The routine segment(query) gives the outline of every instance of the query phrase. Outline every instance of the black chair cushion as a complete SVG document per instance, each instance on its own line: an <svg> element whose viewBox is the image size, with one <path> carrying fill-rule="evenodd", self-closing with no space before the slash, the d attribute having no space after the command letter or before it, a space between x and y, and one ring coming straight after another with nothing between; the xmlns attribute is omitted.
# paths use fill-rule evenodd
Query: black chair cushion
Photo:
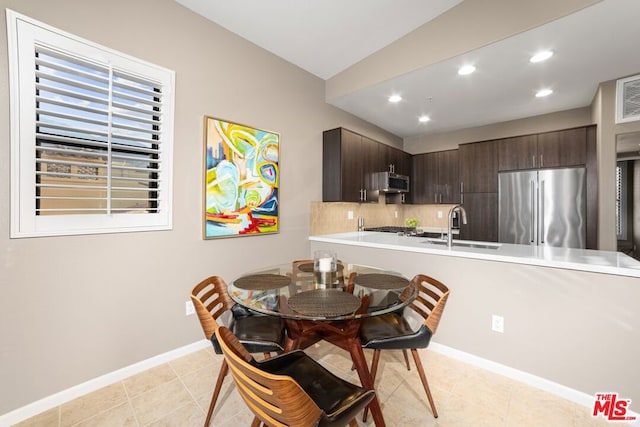
<svg viewBox="0 0 640 427"><path fill-rule="evenodd" d="M366 318L362 321L360 332L360 340L364 348L385 350L392 349L409 349L426 348L432 335L431 331L424 325L414 332L404 317L399 313L390 313L385 315Z"/></svg>
<svg viewBox="0 0 640 427"><path fill-rule="evenodd" d="M250 353L263 353L280 352L284 351L285 333L284 323L281 318L267 315L252 315L242 316L233 319L228 327ZM222 352L215 334L211 338L214 350L218 354L222 354Z"/></svg>
<svg viewBox="0 0 640 427"><path fill-rule="evenodd" d="M344 426L362 410L373 398L375 394L373 390L368 390L341 379L330 372L309 356L299 350L279 356L253 363L257 368L273 374L289 376L294 379L324 413L317 426L330 427Z"/></svg>

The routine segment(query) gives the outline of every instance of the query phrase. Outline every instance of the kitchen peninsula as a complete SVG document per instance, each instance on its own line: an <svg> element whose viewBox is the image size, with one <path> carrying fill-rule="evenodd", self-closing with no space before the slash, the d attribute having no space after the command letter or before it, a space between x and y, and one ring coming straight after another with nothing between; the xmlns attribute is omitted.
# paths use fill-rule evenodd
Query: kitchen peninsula
<svg viewBox="0 0 640 427"><path fill-rule="evenodd" d="M469 241L449 248L437 239L431 239L387 233L381 233L364 231L332 234L310 237L311 241L412 252L472 259L512 263L546 267L551 267L582 271L620 275L640 278L640 262L620 252L582 249L561 248L557 247Z"/></svg>
<svg viewBox="0 0 640 427"><path fill-rule="evenodd" d="M398 271L409 277L420 273L429 275L445 283L451 290L451 296L439 327L433 348L538 387L586 406L593 405L593 394L605 391L615 392L640 403L640 371L633 368L640 358L640 313L637 307L640 300L640 263L618 252L540 247L506 244L485 247L452 247L427 241L422 238L364 231L310 236L310 251L321 249L335 251L339 258L354 263L381 266ZM504 318L504 333L495 332L491 329L493 314ZM638 413L638 405L631 409Z"/></svg>

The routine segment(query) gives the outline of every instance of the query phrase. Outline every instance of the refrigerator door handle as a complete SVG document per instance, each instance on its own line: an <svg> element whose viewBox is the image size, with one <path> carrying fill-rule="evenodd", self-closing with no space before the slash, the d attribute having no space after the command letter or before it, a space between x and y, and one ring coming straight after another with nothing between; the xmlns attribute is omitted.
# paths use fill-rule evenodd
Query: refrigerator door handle
<svg viewBox="0 0 640 427"><path fill-rule="evenodd" d="M531 207L530 211L531 215L530 228L530 242L534 244L535 236L535 208L534 210L535 202L535 185L534 181L530 181L530 189Z"/></svg>
<svg viewBox="0 0 640 427"><path fill-rule="evenodd" d="M545 209L544 204L545 200L545 181L541 179L540 184L540 193L539 206L540 204L539 213L539 244L544 244L545 232L544 220L545 218Z"/></svg>

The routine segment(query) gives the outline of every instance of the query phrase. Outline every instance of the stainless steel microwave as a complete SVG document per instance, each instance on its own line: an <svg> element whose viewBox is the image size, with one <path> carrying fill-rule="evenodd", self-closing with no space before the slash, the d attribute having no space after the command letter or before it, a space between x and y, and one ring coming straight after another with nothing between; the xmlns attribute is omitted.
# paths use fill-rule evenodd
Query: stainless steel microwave
<svg viewBox="0 0 640 427"><path fill-rule="evenodd" d="M386 171L388 172L383 172L377 173L378 187L379 192L391 193L405 193L409 192L409 181L410 181L408 176L402 175Z"/></svg>

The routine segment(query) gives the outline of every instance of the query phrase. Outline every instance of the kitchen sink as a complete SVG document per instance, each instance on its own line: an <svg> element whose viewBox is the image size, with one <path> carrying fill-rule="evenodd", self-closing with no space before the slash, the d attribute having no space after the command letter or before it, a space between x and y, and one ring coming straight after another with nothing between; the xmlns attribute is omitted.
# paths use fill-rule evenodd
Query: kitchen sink
<svg viewBox="0 0 640 427"><path fill-rule="evenodd" d="M484 249L498 249L501 245L500 243L486 242L459 240L453 240L452 247L462 247ZM432 244L446 246L447 244L447 240L432 238L428 238L421 243Z"/></svg>

